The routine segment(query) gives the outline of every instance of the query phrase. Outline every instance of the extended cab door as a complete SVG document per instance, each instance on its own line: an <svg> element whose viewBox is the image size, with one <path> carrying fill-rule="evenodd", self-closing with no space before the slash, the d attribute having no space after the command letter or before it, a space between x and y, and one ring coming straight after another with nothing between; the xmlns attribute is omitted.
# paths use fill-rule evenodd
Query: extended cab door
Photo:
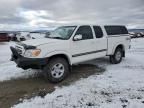
<svg viewBox="0 0 144 108"><path fill-rule="evenodd" d="M99 26L93 26L94 33L95 39L96 37L95 42L95 49L97 52L95 57L97 58L106 56L107 50L107 38L106 33L105 35L101 27Z"/></svg>
<svg viewBox="0 0 144 108"><path fill-rule="evenodd" d="M95 50L96 46L95 48L96 44L95 39L93 35L93 32L91 26L80 26L77 30L71 42L71 47L72 61L73 65L75 63L77 63L89 60L95 58L95 54L96 48ZM74 37L78 35L81 35L82 37L82 39L76 41L75 39L74 41Z"/></svg>

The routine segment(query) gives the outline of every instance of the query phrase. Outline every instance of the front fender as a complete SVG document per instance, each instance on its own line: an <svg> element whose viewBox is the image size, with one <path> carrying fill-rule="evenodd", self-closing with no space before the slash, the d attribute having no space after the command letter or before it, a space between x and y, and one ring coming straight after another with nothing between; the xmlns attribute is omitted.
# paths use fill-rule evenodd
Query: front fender
<svg viewBox="0 0 144 108"><path fill-rule="evenodd" d="M71 59L72 58L69 52L64 51L60 50L54 50L56 51L52 51L46 54L44 57L48 58L56 55L61 55L61 54L66 56L69 62L69 64L72 64Z"/></svg>

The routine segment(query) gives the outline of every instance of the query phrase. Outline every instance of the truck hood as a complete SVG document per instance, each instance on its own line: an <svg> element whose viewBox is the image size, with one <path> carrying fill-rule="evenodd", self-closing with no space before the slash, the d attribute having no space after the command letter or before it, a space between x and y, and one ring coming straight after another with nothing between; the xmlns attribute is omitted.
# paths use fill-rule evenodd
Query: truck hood
<svg viewBox="0 0 144 108"><path fill-rule="evenodd" d="M23 44L35 46L39 46L44 44L57 43L62 41L64 40L52 39L45 38L41 39L35 39L29 40L22 42Z"/></svg>

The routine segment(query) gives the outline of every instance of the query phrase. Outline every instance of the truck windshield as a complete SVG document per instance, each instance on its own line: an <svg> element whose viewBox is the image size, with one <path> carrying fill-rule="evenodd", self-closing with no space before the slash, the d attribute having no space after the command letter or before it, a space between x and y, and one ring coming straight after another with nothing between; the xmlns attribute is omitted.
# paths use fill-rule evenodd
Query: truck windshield
<svg viewBox="0 0 144 108"><path fill-rule="evenodd" d="M66 40L70 38L74 31L76 27L77 26L61 26L63 27L59 27L52 32L47 36L45 37L48 38L61 39Z"/></svg>

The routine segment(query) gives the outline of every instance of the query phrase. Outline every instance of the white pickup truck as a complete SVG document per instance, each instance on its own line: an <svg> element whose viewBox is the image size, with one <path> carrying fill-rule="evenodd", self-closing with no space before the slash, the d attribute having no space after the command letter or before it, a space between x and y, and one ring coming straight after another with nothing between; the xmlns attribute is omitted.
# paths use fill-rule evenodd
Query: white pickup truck
<svg viewBox="0 0 144 108"><path fill-rule="evenodd" d="M71 70L71 65L76 64L86 61L106 56L110 56L110 62L114 64L117 64L121 62L123 57L125 57L125 52L129 47L130 49L130 43L131 39L125 26L114 26L108 25L104 26L92 25L77 25L75 26L63 26L59 27L55 30L48 36L47 37L42 39L28 40L21 43L17 43L15 47L11 47L12 54L12 58L11 60L16 62L17 66L23 69L28 69L30 68L35 69L39 69L43 70L44 74L49 81L54 82L59 82L63 80L68 75Z"/></svg>

